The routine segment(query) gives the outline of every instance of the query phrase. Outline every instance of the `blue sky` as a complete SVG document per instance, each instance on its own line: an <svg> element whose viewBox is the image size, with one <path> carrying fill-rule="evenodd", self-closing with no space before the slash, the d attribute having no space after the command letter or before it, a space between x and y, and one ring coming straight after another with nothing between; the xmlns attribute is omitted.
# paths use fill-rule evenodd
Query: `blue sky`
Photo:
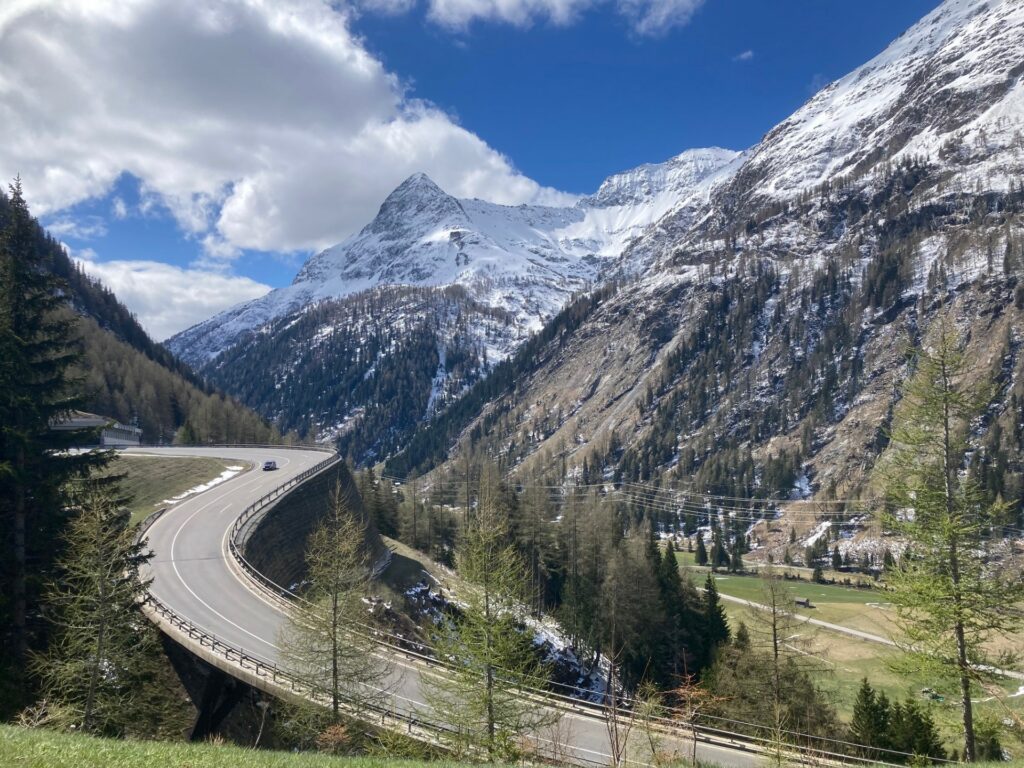
<svg viewBox="0 0 1024 768"><path fill-rule="evenodd" d="M357 231L373 214L386 193L412 172L425 171L450 193L507 203L557 202L569 194L591 193L607 175L700 146L749 147L820 88L866 61L938 4L937 0L361 0L355 5L312 0L281 0L270 7L245 0L227 0L219 6L188 0L91 0L88 8L44 3L39 9L0 11L0 68L14 85L0 96L0 120L17 140L0 144L0 174L22 174L30 202L48 227L132 308L155 337L162 338L228 306L289 282L307 254Z"/></svg>
<svg viewBox="0 0 1024 768"><path fill-rule="evenodd" d="M411 82L416 95L427 98L459 118L461 124L510 157L523 173L547 186L579 193L591 193L607 175L647 162L661 161L691 147L718 146L739 150L751 146L826 83L839 78L885 48L888 43L939 4L931 0L708 0L688 24L660 37L640 37L630 31L627 21L606 10L591 11L573 25L558 26L542 21L525 30L479 21L466 32L454 34L430 24L421 9L400 18L366 15L354 25L389 68Z"/></svg>

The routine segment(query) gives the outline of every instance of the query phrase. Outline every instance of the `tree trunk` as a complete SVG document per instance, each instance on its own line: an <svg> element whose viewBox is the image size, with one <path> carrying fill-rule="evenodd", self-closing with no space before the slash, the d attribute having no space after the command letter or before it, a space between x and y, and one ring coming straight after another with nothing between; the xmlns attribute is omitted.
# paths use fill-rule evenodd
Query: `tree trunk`
<svg viewBox="0 0 1024 768"><path fill-rule="evenodd" d="M24 486L26 458L23 444L17 446L14 462L15 477L14 490L15 494L13 516L13 543L14 577L12 587L12 600L14 639L14 659L17 669L24 669L28 658L27 601L26 510L26 494ZM23 431L20 415L16 418L18 433Z"/></svg>
<svg viewBox="0 0 1024 768"><path fill-rule="evenodd" d="M493 761L495 756L495 723L494 700L494 671L491 663L493 643L491 621L489 585L485 578L484 587L484 601L486 630L485 635L486 650L485 685L485 694L487 725L487 747L489 759Z"/></svg>
<svg viewBox="0 0 1024 768"><path fill-rule="evenodd" d="M103 661L106 627L106 618L108 601L106 591L106 579L102 578L99 581L99 592L98 597L101 619L97 634L96 652L90 672L89 688L87 692L83 715L83 730L90 732L96 693L98 685L100 672Z"/></svg>
<svg viewBox="0 0 1024 768"><path fill-rule="evenodd" d="M339 655L338 638L338 591L336 585L332 595L332 621L331 628L332 650L332 709L335 721L338 721L340 713L339 668L338 659Z"/></svg>
<svg viewBox="0 0 1024 768"><path fill-rule="evenodd" d="M27 659L27 583L26 534L26 520L24 492L19 483L16 490L13 521L13 541L14 573L12 589L15 664L22 670Z"/></svg>
<svg viewBox="0 0 1024 768"><path fill-rule="evenodd" d="M955 611L954 632L956 640L964 734L964 762L972 762L977 758L973 725L973 708L971 697L970 665L968 660L963 618L957 535L954 528L949 546L950 577L953 587L953 599ZM942 368L943 402L943 450L944 494L948 520L952 523L956 517L954 476L956 469L952 456L953 442L951 432L952 415L950 409L949 397L952 390L951 379L943 359Z"/></svg>

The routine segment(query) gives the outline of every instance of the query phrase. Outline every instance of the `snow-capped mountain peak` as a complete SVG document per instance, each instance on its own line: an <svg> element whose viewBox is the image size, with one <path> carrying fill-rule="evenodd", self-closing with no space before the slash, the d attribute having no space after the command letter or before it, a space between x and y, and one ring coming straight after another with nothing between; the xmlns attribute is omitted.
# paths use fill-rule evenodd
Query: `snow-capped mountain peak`
<svg viewBox="0 0 1024 768"><path fill-rule="evenodd" d="M363 233L393 233L395 225L411 218L429 218L439 224L446 221L465 222L465 213L458 200L444 191L425 173L416 173L405 180L385 199L376 217L363 231Z"/></svg>
<svg viewBox="0 0 1024 768"><path fill-rule="evenodd" d="M511 313L519 339L554 315L571 295L596 280L604 267L613 265L628 244L668 212L706 204L710 189L728 179L739 153L716 148L686 152L662 164L650 164L609 178L596 194L569 207L507 206L476 199L458 199L444 191L427 174L417 173L404 180L383 202L375 218L356 235L309 258L290 285L252 302L231 309L170 339L168 345L180 356L195 364L204 364L249 332L275 319L307 308L322 300L337 299L377 287L400 285L424 287L461 286L480 304Z"/></svg>
<svg viewBox="0 0 1024 768"><path fill-rule="evenodd" d="M943 150L977 155L970 164L958 158L959 169L969 184L988 175L986 168L1000 167L1024 126L1021 107L1024 103L1024 4L1018 0L947 0L870 61L821 90L798 111L774 128L754 150L736 183L751 183L750 193L757 199L789 199L834 177L863 175L879 163L913 157L937 161ZM983 137L986 145L976 154L972 146Z"/></svg>
<svg viewBox="0 0 1024 768"><path fill-rule="evenodd" d="M594 208L641 204L665 194L684 195L691 192L707 179L734 161L740 153L716 147L712 148L688 150L663 163L648 164L611 176L603 182L595 194L580 201L579 207Z"/></svg>

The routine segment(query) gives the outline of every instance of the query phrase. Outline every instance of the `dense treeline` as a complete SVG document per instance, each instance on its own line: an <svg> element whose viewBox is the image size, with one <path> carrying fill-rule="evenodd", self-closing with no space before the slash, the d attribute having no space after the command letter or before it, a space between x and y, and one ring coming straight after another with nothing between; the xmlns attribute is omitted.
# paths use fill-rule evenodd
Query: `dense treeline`
<svg viewBox="0 0 1024 768"><path fill-rule="evenodd" d="M77 320L77 330L84 352L79 371L83 384L85 410L111 417L123 423L136 423L142 428L144 441L148 443L263 443L280 441L280 435L254 412L220 393L199 388L184 377L156 362L112 334L101 329L91 317L82 317Z"/></svg>
<svg viewBox="0 0 1024 768"><path fill-rule="evenodd" d="M397 491L369 471L360 476L361 496L383 534L394 535L438 560L451 563L461 541L461 532L472 525L480 500L481 487L497 486L508 544L514 546L525 569L526 602L535 615L556 614L578 656L591 666L602 656L615 662L619 681L631 691L644 680L668 690L687 676L696 676L714 660L715 649L729 638L728 626L713 586L703 595L679 573L674 547L659 548L652 521L645 510L619 500L572 488L554 495L542 485L516 488L494 479L497 471L492 465L471 462L462 474L435 481L422 489L412 480Z"/></svg>
<svg viewBox="0 0 1024 768"><path fill-rule="evenodd" d="M72 370L72 376L81 380L75 407L141 427L145 443L193 442L275 442L280 439L276 431L252 411L204 384L194 372L160 345L151 340L134 317L108 288L89 276L70 259L60 243L48 235L36 221L30 218L25 230L22 250L29 249L37 256L39 268L53 277L67 303L61 310L81 353ZM0 193L0 223L11 217L11 201Z"/></svg>
<svg viewBox="0 0 1024 768"><path fill-rule="evenodd" d="M478 382L436 418L414 434L401 451L387 460L386 473L399 476L428 471L446 458L452 443L475 418L481 414L487 405L494 404L495 408L488 411L473 429L469 440L476 442L499 416L502 410L501 399L530 377L550 355L556 354L560 340L564 340L583 324L588 317L617 291L617 285L612 283L590 294L577 298L545 325L541 331L526 342L509 358L496 365L484 379Z"/></svg>
<svg viewBox="0 0 1024 768"><path fill-rule="evenodd" d="M113 292L97 280L86 274L80 265L69 258L62 245L38 225L34 225L29 235L34 247L40 252L48 270L62 282L70 304L77 314L93 318L101 328L110 332L152 361L176 373L193 385L200 388L204 386L201 380L187 365L176 358L165 348L151 339L133 314L121 303ZM5 220L11 204L7 197L0 192L0 221Z"/></svg>

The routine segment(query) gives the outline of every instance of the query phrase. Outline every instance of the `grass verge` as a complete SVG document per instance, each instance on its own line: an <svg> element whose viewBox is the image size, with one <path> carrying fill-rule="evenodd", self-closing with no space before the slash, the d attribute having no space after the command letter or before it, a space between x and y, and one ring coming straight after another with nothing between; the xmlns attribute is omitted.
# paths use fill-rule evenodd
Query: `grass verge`
<svg viewBox="0 0 1024 768"><path fill-rule="evenodd" d="M213 480L230 467L244 466L237 461L208 457L181 457L151 456L121 453L117 455L108 468L111 473L122 475L121 489L132 498L129 504L133 524L143 519L152 512L165 505L165 501Z"/></svg>
<svg viewBox="0 0 1024 768"><path fill-rule="evenodd" d="M222 745L104 739L84 735L0 725L0 764L9 768L167 768L338 768L444 768L458 764L445 761L432 762L390 759L383 757L333 757L315 754L265 751Z"/></svg>

